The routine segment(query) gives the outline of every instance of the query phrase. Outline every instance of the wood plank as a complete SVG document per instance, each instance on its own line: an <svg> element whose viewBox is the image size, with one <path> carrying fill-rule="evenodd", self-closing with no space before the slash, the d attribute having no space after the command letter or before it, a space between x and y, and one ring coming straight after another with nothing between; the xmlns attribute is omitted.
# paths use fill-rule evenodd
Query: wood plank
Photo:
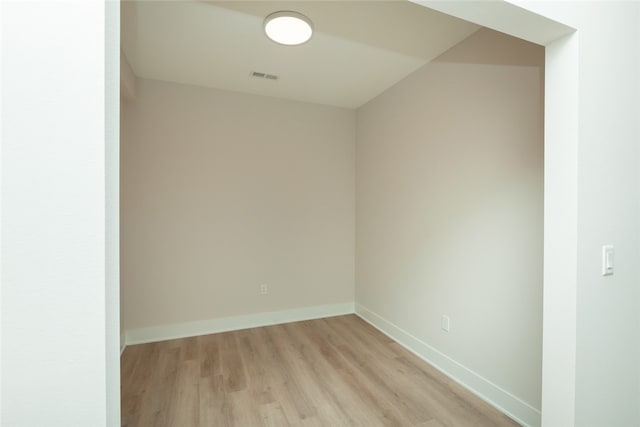
<svg viewBox="0 0 640 427"><path fill-rule="evenodd" d="M267 427L286 427L291 425L288 420L280 404L276 402L260 405L260 411L262 426Z"/></svg>
<svg viewBox="0 0 640 427"><path fill-rule="evenodd" d="M171 399L174 384L176 379L179 360L179 349L161 349L159 357L156 365L151 367L153 374L148 381L142 401L141 406L143 408L140 412L138 421L136 425L145 426L163 427L168 425L169 421L168 416L169 412L172 408L173 403Z"/></svg>
<svg viewBox="0 0 640 427"><path fill-rule="evenodd" d="M242 358L239 352L235 333L223 333L220 337L221 341L220 352L220 357L225 388L226 392L230 393L244 390L247 386L247 382Z"/></svg>
<svg viewBox="0 0 640 427"><path fill-rule="evenodd" d="M178 366L175 383L173 387L171 398L171 403L169 406L168 425L174 427L180 427L184 426L197 427L200 425L200 412L199 407L200 403L199 392L200 370L200 362L192 359L181 362Z"/></svg>
<svg viewBox="0 0 640 427"><path fill-rule="evenodd" d="M275 401L271 388L272 379L267 374L267 368L256 346L257 343L253 340L250 332L246 330L237 332L238 349L243 361L247 374L248 387L253 396L253 400L258 404L269 404Z"/></svg>
<svg viewBox="0 0 640 427"><path fill-rule="evenodd" d="M221 374L220 375L210 376L200 379L198 388L200 425L204 427L207 426L233 426L233 409L224 389L224 380Z"/></svg>
<svg viewBox="0 0 640 427"><path fill-rule="evenodd" d="M211 334L197 337L200 351L198 359L200 362L200 374L202 378L222 375L221 358L220 353L219 342L220 334Z"/></svg>

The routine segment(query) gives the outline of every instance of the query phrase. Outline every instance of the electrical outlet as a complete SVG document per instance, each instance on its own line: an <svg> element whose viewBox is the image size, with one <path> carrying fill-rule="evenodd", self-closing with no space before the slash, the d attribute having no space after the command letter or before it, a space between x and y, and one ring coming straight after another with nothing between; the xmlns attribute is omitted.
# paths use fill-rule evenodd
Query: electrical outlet
<svg viewBox="0 0 640 427"><path fill-rule="evenodd" d="M442 315L441 320L441 329L446 332L449 332L450 328L450 319L448 316L444 315Z"/></svg>
<svg viewBox="0 0 640 427"><path fill-rule="evenodd" d="M269 294L268 293L268 285L266 284L261 284L260 287L260 294L263 295Z"/></svg>

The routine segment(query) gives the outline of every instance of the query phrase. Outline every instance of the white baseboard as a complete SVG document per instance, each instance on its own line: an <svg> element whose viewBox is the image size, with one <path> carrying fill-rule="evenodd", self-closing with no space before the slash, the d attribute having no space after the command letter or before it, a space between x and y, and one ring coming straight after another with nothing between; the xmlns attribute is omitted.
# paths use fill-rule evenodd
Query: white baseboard
<svg viewBox="0 0 640 427"><path fill-rule="evenodd" d="M541 426L541 415L540 411L459 363L375 313L356 303L354 311L357 315L413 353L435 367L449 377L471 391L482 399L525 426Z"/></svg>
<svg viewBox="0 0 640 427"><path fill-rule="evenodd" d="M354 303L349 303L316 306L285 310L244 315L168 325L127 330L125 334L125 346L130 345L203 335L285 323L349 314L354 314Z"/></svg>

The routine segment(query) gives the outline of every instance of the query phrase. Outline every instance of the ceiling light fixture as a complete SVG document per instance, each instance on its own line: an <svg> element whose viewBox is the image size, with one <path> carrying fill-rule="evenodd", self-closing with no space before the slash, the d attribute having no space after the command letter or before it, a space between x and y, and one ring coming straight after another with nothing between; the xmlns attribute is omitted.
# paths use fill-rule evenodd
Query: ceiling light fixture
<svg viewBox="0 0 640 427"><path fill-rule="evenodd" d="M302 44L308 41L311 37L313 32L312 23L307 17L297 12L291 11L281 11L270 14L266 17L264 23L264 30L266 35L273 41L280 44L289 46Z"/></svg>

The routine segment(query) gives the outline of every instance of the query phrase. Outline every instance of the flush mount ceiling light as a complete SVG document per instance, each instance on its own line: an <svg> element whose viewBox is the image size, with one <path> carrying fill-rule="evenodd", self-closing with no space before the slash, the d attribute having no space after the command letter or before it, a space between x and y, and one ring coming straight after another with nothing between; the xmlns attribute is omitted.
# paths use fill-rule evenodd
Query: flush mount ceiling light
<svg viewBox="0 0 640 427"><path fill-rule="evenodd" d="M281 11L270 14L266 17L264 23L264 30L266 35L274 42L284 45L299 45L304 43L310 39L313 31L312 24L310 20L305 16L297 12L289 11Z"/></svg>

